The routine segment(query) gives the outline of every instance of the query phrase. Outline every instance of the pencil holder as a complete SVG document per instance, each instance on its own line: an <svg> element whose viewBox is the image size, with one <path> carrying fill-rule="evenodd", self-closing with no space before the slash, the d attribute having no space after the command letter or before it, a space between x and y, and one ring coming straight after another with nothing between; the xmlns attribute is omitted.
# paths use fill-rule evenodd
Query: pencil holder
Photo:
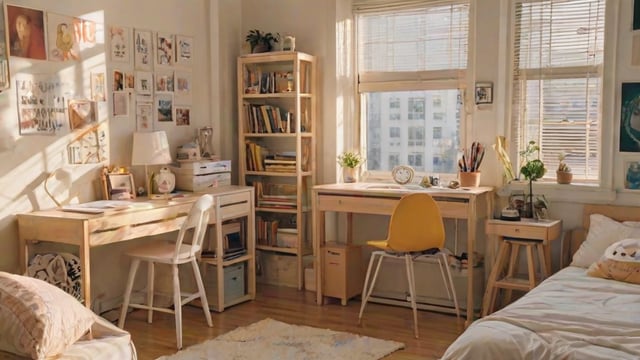
<svg viewBox="0 0 640 360"><path fill-rule="evenodd" d="M480 183L480 172L459 172L459 178L460 186L463 187L478 187Z"/></svg>

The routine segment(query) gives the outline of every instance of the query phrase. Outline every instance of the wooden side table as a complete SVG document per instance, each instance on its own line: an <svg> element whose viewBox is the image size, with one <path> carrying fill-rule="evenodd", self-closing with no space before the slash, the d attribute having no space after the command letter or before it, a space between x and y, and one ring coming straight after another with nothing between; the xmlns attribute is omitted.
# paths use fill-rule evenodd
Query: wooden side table
<svg viewBox="0 0 640 360"><path fill-rule="evenodd" d="M524 219L520 221L508 221L493 219L487 219L485 228L487 235L497 235L500 242L499 251L494 265L490 274L484 296L482 316L486 316L493 311L499 289L506 289L505 297L506 301L510 301L512 290L528 291L534 287L551 273L551 260L549 242L558 238L562 230L562 220L544 220ZM520 247L525 247L527 260L528 280L515 277L518 266ZM535 271L534 250L537 250L541 276L537 281ZM507 273L502 277L503 270L508 263Z"/></svg>

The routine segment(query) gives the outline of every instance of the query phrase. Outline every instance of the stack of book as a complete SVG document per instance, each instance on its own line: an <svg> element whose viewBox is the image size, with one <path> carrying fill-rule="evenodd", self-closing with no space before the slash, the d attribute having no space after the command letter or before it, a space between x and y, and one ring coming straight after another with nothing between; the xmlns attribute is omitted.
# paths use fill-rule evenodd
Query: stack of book
<svg viewBox="0 0 640 360"><path fill-rule="evenodd" d="M296 173L296 157L295 153L282 153L280 154L270 155L265 157L264 163L266 171L277 172Z"/></svg>
<svg viewBox="0 0 640 360"><path fill-rule="evenodd" d="M256 216L256 242L258 245L273 246L277 246L277 242L278 220L266 219L260 216Z"/></svg>

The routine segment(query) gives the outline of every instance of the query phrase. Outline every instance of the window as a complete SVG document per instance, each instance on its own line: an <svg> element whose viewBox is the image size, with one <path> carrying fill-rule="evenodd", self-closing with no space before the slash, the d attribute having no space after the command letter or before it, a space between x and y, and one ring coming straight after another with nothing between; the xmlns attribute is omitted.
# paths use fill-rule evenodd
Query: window
<svg viewBox="0 0 640 360"><path fill-rule="evenodd" d="M547 169L554 170L558 164L558 155L562 153L569 154L565 160L572 169L574 181L597 183L600 179L601 142L602 84L604 46L605 0L538 0L534 1L519 1L514 6L513 61L512 120L513 137L520 152L530 140L536 141L541 149L541 157ZM556 176L554 171L548 171L546 177Z"/></svg>
<svg viewBox="0 0 640 360"><path fill-rule="evenodd" d="M433 130L433 138L434 140L438 139L442 139L442 127L434 127Z"/></svg>
<svg viewBox="0 0 640 360"><path fill-rule="evenodd" d="M356 26L358 90L360 94L362 148L368 159L366 165L369 172L387 173L402 161L418 163L423 171L432 171L434 154L447 154L447 161L437 161L447 168L439 171L445 173L457 173L455 155L460 147L460 129L464 128L462 119L465 119L462 91L462 85L466 77L467 62L469 0L413 1L380 1L353 0ZM400 126L401 133L409 135L408 142L401 143L399 147L390 147L383 142L375 142L375 134L386 133L391 124L395 127ZM434 127L434 115L437 111L439 115L438 126L442 128L442 136L448 139L437 144L425 142L425 132ZM399 120L392 114L400 112ZM450 162L449 154L455 154Z"/></svg>
<svg viewBox="0 0 640 360"><path fill-rule="evenodd" d="M422 171L424 170L423 159L423 154L419 153L410 153L409 156L408 161L410 166L412 166L415 170Z"/></svg>
<svg viewBox="0 0 640 360"><path fill-rule="evenodd" d="M408 112L408 120L425 120L425 105L424 98L409 98L408 107L409 111Z"/></svg>
<svg viewBox="0 0 640 360"><path fill-rule="evenodd" d="M424 141L425 137L425 131L424 127L411 126L408 130L409 130L409 137L408 146L423 146L425 145Z"/></svg>

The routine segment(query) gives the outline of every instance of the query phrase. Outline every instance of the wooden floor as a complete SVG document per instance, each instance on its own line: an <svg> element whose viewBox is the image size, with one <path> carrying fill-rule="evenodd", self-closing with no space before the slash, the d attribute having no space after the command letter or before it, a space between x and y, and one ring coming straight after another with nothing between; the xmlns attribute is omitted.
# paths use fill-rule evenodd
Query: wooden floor
<svg viewBox="0 0 640 360"><path fill-rule="evenodd" d="M212 312L214 327L208 328L202 309L187 304L183 309L183 347L188 347L232 330L240 326L244 326L268 317L277 320L293 324L305 325L355 333L378 338L398 341L405 344L405 348L390 355L387 359L439 359L450 343L462 332L464 322L463 317L459 320L453 315L422 311L418 314L420 337L417 341L413 336L412 313L410 308L399 307L369 303L364 313L362 325L356 324L360 305L360 300L350 300L347 306L341 306L339 301L330 301L326 306L316 306L315 301L315 293L297 290L293 288L259 285L256 300L234 306L221 313ZM174 319L172 314L154 312L154 320L152 324L146 323L146 311L137 310L130 313L126 319L125 329L131 332L140 360L154 359L160 356L176 353Z"/></svg>

